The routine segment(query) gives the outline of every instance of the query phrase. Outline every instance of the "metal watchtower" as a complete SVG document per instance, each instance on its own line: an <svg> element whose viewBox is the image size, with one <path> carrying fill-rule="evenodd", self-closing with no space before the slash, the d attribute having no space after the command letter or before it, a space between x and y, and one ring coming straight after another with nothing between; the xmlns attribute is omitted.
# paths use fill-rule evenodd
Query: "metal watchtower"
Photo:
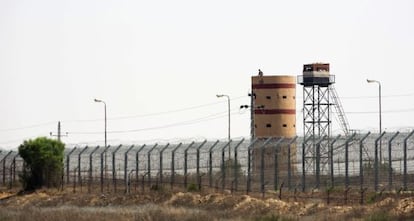
<svg viewBox="0 0 414 221"><path fill-rule="evenodd" d="M313 63L303 65L303 75L298 76L298 84L303 85L303 120L304 140L308 140L304 147L304 157L306 168L305 172L318 175L323 171L328 169L323 166L327 164L329 145L329 139L331 135L331 113L330 108L332 104L330 100L330 88L335 82L335 76L330 74L329 67L329 63Z"/></svg>

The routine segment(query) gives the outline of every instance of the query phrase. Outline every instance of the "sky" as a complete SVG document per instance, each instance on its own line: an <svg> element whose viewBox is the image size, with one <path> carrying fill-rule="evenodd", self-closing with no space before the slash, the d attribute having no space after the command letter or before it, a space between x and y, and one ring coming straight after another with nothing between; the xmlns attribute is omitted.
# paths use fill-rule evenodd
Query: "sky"
<svg viewBox="0 0 414 221"><path fill-rule="evenodd" d="M14 149L25 140L57 133L57 121L62 123L62 141L68 144L104 144L104 104L94 102L95 98L105 101L107 108L108 144L169 142L208 139L225 139L227 135L227 99L215 97L223 93L231 97L231 138L250 137L250 110L240 110L240 105L248 104L251 76L256 75L259 68L267 75L302 75L303 64L318 62L330 63L332 75L336 77L335 87L339 95L351 128L363 131L378 131L378 85L366 83L367 78L380 81L382 86L382 128L387 131L406 131L414 128L414 90L412 86L414 55L414 0L359 0L339 1L317 0L268 1L224 0L174 0L133 1L121 0L0 0L0 149ZM302 135L302 87L297 85L297 134ZM338 123L333 121L333 133L341 133Z"/></svg>

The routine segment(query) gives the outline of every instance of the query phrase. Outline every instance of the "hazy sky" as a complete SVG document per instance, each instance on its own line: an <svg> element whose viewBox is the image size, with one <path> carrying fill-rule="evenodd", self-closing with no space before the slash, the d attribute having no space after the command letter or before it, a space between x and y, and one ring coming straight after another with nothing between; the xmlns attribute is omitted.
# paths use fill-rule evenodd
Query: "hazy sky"
<svg viewBox="0 0 414 221"><path fill-rule="evenodd" d="M406 130L414 127L414 70L414 1L408 0L292 1L196 0L154 1L60 0L0 0L0 148L16 148L23 140L56 133L57 122L62 120L62 132L68 132L68 136L62 138L65 143L86 143L103 144L104 114L103 103L94 103L93 98L103 99L107 104L108 128L108 144L147 142L151 143L183 139L223 138L227 136L227 106L225 98L216 98L215 94L228 94L232 99L232 137L249 136L249 110L239 111L239 105L249 104L250 77L257 74L258 67L266 74L282 74L301 75L303 63L330 62L332 75L336 75L336 86L352 128L363 130L378 130L378 86L366 82L367 77L381 81L383 98L383 127L387 130ZM302 135L302 88L297 86L297 133ZM333 132L340 132L337 122L333 122Z"/></svg>

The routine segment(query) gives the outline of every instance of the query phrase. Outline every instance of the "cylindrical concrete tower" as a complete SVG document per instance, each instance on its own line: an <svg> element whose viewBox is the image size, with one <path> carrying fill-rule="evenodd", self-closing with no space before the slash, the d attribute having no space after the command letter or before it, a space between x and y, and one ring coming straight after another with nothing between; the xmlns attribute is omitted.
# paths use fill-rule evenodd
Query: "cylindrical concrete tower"
<svg viewBox="0 0 414 221"><path fill-rule="evenodd" d="M254 119L254 136L258 138L277 137L291 138L296 136L296 77L294 76L281 75L277 76L267 76L260 75L256 76L252 76L252 91L254 101L252 110L254 111L253 117Z"/></svg>
<svg viewBox="0 0 414 221"><path fill-rule="evenodd" d="M259 145L269 138L274 138L273 142L283 137L287 143L289 139L296 137L296 77L285 75L263 76L262 72L259 72L259 76L252 76L252 95L253 100L251 106L253 113L254 130L253 131L254 137L259 139ZM260 174L260 178L261 182L273 182L273 188L278 188L279 180L288 180L288 174L293 175L296 170L294 166L296 161L296 145L289 146L286 142L276 147L273 143L270 143L263 148L265 149L253 148L253 174ZM261 186L262 190L264 190L264 186ZM291 170L288 172L288 167Z"/></svg>

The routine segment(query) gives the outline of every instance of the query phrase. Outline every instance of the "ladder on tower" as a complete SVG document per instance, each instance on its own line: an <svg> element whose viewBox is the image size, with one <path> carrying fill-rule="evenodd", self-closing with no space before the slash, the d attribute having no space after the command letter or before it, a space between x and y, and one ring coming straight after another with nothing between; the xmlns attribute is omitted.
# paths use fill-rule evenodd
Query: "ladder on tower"
<svg viewBox="0 0 414 221"><path fill-rule="evenodd" d="M333 85L330 85L329 87L330 95L334 102L334 106L336 111L336 115L339 122L343 131L345 134L345 136L348 136L350 131L349 126L348 120L347 119L342 105L337 92L336 91Z"/></svg>

